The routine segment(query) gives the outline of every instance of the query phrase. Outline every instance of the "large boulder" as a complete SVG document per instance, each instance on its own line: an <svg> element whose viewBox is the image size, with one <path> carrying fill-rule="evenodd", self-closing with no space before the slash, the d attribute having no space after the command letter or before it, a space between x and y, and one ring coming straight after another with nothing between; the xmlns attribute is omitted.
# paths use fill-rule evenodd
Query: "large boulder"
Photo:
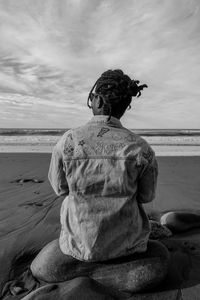
<svg viewBox="0 0 200 300"><path fill-rule="evenodd" d="M149 290L158 285L165 277L167 273L169 261L169 253L166 247L158 241L149 241L148 246L148 250L144 253L133 254L125 257L116 258L108 261L98 262L84 262L76 260L73 258L63 254L58 247L58 242L57 240L50 243L42 250L31 264L31 268L34 276L39 279L48 282L59 282L73 279L74 278L82 276L87 276L93 279L107 287L113 288L120 291L131 292L135 292Z"/></svg>

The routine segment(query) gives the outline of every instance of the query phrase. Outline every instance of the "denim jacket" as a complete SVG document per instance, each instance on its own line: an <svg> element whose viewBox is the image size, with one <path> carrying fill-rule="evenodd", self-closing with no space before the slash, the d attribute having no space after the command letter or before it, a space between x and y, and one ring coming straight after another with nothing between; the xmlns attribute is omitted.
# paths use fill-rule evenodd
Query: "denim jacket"
<svg viewBox="0 0 200 300"><path fill-rule="evenodd" d="M86 125L66 131L54 148L52 154L48 177L54 190L57 195L67 194L61 206L60 216L61 224L61 231L59 241L61 252L83 261L101 261L138 252L146 251L150 230L149 222L142 205L154 199L157 179L157 163L154 152L145 140L131 131L123 127L120 121L112 116L108 122L108 116L100 115L93 117Z"/></svg>

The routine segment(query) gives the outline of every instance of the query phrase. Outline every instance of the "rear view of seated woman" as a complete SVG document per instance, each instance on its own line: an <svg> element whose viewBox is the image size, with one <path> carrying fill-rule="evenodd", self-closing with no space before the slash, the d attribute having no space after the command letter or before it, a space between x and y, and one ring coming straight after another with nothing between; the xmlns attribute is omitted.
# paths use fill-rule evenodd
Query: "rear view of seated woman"
<svg viewBox="0 0 200 300"><path fill-rule="evenodd" d="M125 112L130 106L133 97L140 96L143 89L147 85L139 85L139 81L132 80L120 70L108 70L102 74L90 91L87 104L92 109L93 117L84 125L67 131L58 142L53 150L48 177L56 195L66 195L61 207L60 216L61 230L59 239L51 242L40 252L31 265L31 270L34 276L47 282L55 282L68 280L80 276L88 276L107 286L111 286L120 290L129 291L141 291L151 288L161 282L166 275L169 256L167 250L161 243L149 240L150 230L150 224L142 205L153 200L155 196L158 170L157 163L154 152L145 140L123 126L120 121Z"/></svg>

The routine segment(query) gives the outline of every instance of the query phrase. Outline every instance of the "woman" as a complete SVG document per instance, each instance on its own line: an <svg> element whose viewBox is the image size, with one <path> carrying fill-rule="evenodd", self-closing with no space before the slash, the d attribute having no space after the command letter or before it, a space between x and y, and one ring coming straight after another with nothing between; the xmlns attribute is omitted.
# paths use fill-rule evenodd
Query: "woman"
<svg viewBox="0 0 200 300"><path fill-rule="evenodd" d="M53 188L57 195L67 194L61 206L61 231L59 239L47 245L33 262L31 268L33 275L48 282L66 280L82 274L88 274L99 263L112 260L122 259L131 255L137 259L156 257L163 258L163 269L166 274L166 262L168 258L167 250L157 242L149 242L150 227L148 218L143 208L143 204L152 201L155 196L158 170L154 152L146 141L121 125L120 119L130 106L132 97L139 96L146 85L138 85L139 81L132 80L120 70L108 70L102 74L90 91L87 104L92 110L94 117L83 126L67 131L59 141L53 150L48 177ZM141 288L148 286L149 282L153 284L159 280L150 276L144 282Z"/></svg>

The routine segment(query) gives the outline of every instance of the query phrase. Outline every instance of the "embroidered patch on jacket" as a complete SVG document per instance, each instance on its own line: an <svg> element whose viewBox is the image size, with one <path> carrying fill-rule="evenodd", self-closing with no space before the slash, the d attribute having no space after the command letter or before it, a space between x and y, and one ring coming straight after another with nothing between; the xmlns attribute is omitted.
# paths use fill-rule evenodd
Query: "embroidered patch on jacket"
<svg viewBox="0 0 200 300"><path fill-rule="evenodd" d="M97 137L101 137L106 133L111 130L109 129L104 127L103 126L97 135Z"/></svg>
<svg viewBox="0 0 200 300"><path fill-rule="evenodd" d="M69 156L72 156L74 151L74 147L70 144L67 143L67 140L64 147L64 152L63 150L64 154L65 154Z"/></svg>
<svg viewBox="0 0 200 300"><path fill-rule="evenodd" d="M71 140L73 140L72 133L69 133L68 136Z"/></svg>
<svg viewBox="0 0 200 300"><path fill-rule="evenodd" d="M143 151L142 156L149 162L147 163L151 163L153 159L154 155L154 153L152 149L150 148L149 148L144 152Z"/></svg>
<svg viewBox="0 0 200 300"><path fill-rule="evenodd" d="M130 134L128 134L124 139L128 142L136 142L136 137Z"/></svg>
<svg viewBox="0 0 200 300"><path fill-rule="evenodd" d="M112 153L114 153L126 146L126 144L124 143L107 144L103 144L105 143L98 141L100 142L97 142L94 149L95 153L100 155L104 154L108 155Z"/></svg>
<svg viewBox="0 0 200 300"><path fill-rule="evenodd" d="M78 145L82 146L86 143L85 142L84 140L80 140L78 143Z"/></svg>
<svg viewBox="0 0 200 300"><path fill-rule="evenodd" d="M121 141L122 139L122 137L118 134L114 133L116 134L112 134L111 136L111 140L112 139L116 141Z"/></svg>

